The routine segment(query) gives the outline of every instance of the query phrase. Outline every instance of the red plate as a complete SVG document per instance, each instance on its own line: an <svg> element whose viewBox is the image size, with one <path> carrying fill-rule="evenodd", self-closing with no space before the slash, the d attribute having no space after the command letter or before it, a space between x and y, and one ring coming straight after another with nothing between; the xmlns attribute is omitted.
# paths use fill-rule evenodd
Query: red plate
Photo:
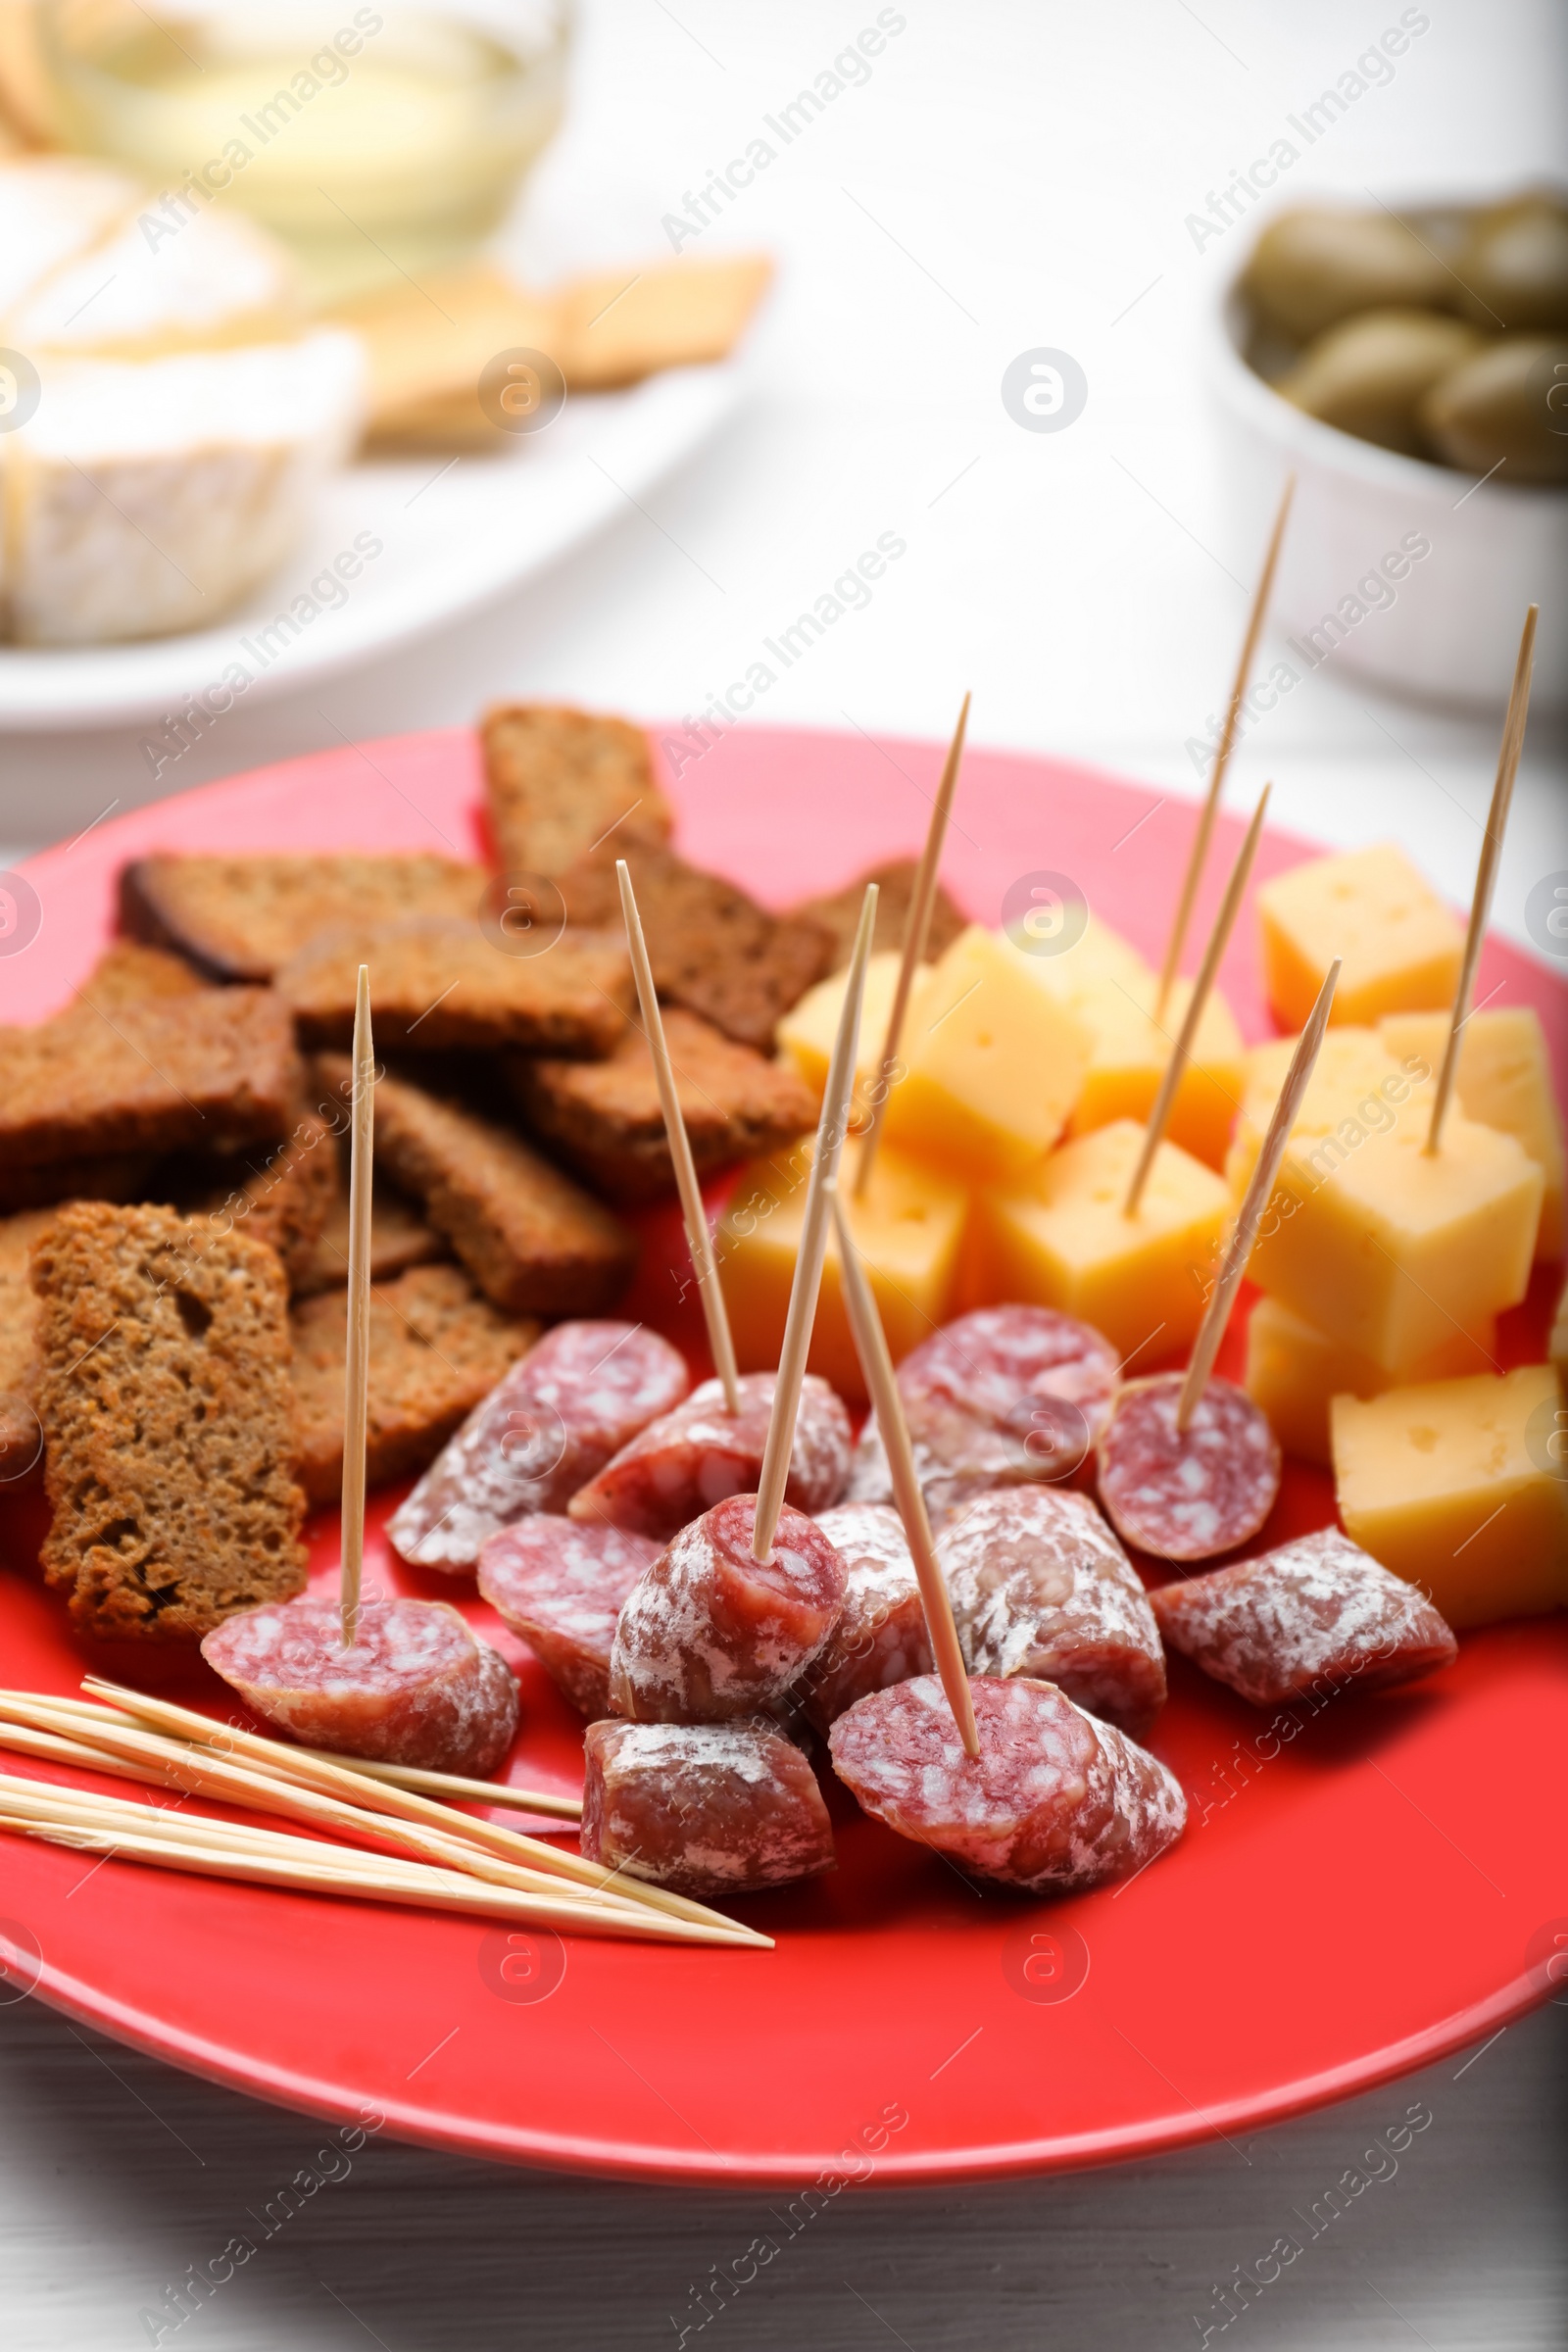
<svg viewBox="0 0 1568 2352"><path fill-rule="evenodd" d="M1171 1699L1152 1743L1186 1785L1193 1822L1179 1848L1124 1886L1051 1906L984 1893L835 1798L841 1867L829 1880L740 1907L779 1937L772 1954L714 1954L583 1940L514 1949L474 1922L210 1882L3 1840L9 1969L54 2004L164 2058L263 2096L339 2120L373 2108L395 2133L478 2154L627 2176L741 2181L979 2177L1081 2164L1249 2130L1424 2064L1503 2024L1543 1996L1553 1936L1568 1937L1568 1866L1548 1810L1568 1734L1568 1618L1470 1636L1454 1672L1412 1693L1341 1698L1281 1746L1258 1714L1175 1660ZM28 866L43 917L34 943L0 962L4 1019L34 1020L61 1004L110 932L116 868L148 850L478 849L476 748L467 733L447 731L325 754L230 781L112 823ZM781 904L920 843L941 757L934 747L756 729L669 760L685 848ZM975 916L995 923L1005 888L1034 869L1067 874L1146 955L1156 956L1192 811L1064 765L970 753L948 855L951 887ZM0 1606L6 1683L69 1693L85 1661L34 1569L40 1507L14 1496L6 1510ZM535 1786L577 1786L579 1730L526 1652L476 1600L468 1615L520 1667L526 1719L511 1774ZM1564 1050L1564 990L1514 950L1492 942L1477 993L1539 1005ZM636 1309L697 1348L668 1307L683 1259L674 1217L652 1214ZM1328 1479L1294 1467L1263 1544L1333 1516ZM1223 978L1248 1035L1266 1035L1251 921L1243 920ZM1507 1321L1507 1360L1539 1360L1550 1283ZM402 1590L451 1591L393 1564L377 1533L390 1497L379 1497L368 1570ZM1259 879L1299 858L1305 845L1271 834L1258 857ZM323 1576L336 1560L336 1533L324 1514L315 1556ZM225 1713L228 1694L207 1676L200 1699ZM1212 868L1223 874L1240 830L1229 824Z"/></svg>

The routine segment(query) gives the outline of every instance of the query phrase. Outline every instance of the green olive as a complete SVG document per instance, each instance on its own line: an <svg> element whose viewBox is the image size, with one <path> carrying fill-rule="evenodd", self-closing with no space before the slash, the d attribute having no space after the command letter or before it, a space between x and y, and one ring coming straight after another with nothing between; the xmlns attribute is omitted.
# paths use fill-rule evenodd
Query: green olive
<svg viewBox="0 0 1568 2352"><path fill-rule="evenodd" d="M1453 262L1460 288L1454 299L1464 314L1490 332L1568 328L1568 209L1554 196L1538 192L1474 215L1468 236Z"/></svg>
<svg viewBox="0 0 1568 2352"><path fill-rule="evenodd" d="M1354 313L1392 308L1452 309L1457 289L1449 270L1407 224L1389 214L1314 207L1285 213L1265 229L1254 248L1242 280L1243 289L1263 321L1302 343Z"/></svg>
<svg viewBox="0 0 1568 2352"><path fill-rule="evenodd" d="M1366 441L1410 455L1423 454L1425 445L1415 415L1423 395L1485 346L1485 339L1475 328L1455 318L1416 310L1380 310L1347 319L1314 339L1291 371L1277 382L1276 390L1307 414Z"/></svg>
<svg viewBox="0 0 1568 2352"><path fill-rule="evenodd" d="M1432 446L1448 464L1481 476L1500 467L1499 478L1510 482L1568 483L1568 337L1515 335L1496 340L1432 387L1419 406L1418 420Z"/></svg>

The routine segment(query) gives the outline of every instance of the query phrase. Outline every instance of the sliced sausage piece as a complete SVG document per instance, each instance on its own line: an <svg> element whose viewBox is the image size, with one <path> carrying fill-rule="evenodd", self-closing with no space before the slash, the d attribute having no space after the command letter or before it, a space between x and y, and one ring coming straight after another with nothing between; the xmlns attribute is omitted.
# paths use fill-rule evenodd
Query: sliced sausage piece
<svg viewBox="0 0 1568 2352"><path fill-rule="evenodd" d="M929 1507L939 1515L987 1486L1068 1479L1086 1472L1115 1393L1118 1359L1109 1342L1094 1327L1045 1307L1010 1302L980 1309L955 1320L910 1351L898 1368L898 1380ZM891 1499L885 1454L873 1416L862 1430L849 1491L855 1499Z"/></svg>
<svg viewBox="0 0 1568 2352"><path fill-rule="evenodd" d="M899 1513L883 1504L844 1503L818 1515L817 1524L843 1558L847 1573L843 1610L828 1639L792 1692L816 1730L825 1734L835 1718L866 1693L932 1670L932 1652L914 1567Z"/></svg>
<svg viewBox="0 0 1568 2352"><path fill-rule="evenodd" d="M1140 1869L1175 1840L1186 1823L1186 1802L1179 1784L1166 1767L1117 1730L1082 1712L1053 1685L1022 1678L976 1678L970 1685L980 1743L978 1759L967 1758L938 1677L930 1674L865 1697L835 1721L828 1739L834 1766L865 1810L906 1838L931 1846L966 1871L1025 1891L1075 1892Z"/></svg>
<svg viewBox="0 0 1568 2352"><path fill-rule="evenodd" d="M621 1608L611 1658L612 1711L637 1721L690 1723L735 1717L773 1707L822 1647L840 1615L847 1578L844 1560L814 1521L787 1505L782 1509L769 1562L760 1564L751 1556L756 1495L732 1495L680 1531L642 1578Z"/></svg>
<svg viewBox="0 0 1568 2352"><path fill-rule="evenodd" d="M478 1589L510 1628L527 1642L566 1700L591 1720L608 1714L610 1658L620 1607L662 1548L655 1540L611 1527L579 1524L562 1515L535 1514L492 1535L479 1552Z"/></svg>
<svg viewBox="0 0 1568 2352"><path fill-rule="evenodd" d="M1177 1410L1184 1375L1172 1372L1129 1383L1119 1394L1098 1450L1099 1493L1104 1510L1125 1543L1155 1557L1181 1562L1206 1560L1236 1548L1259 1532L1279 1494L1282 1449L1264 1413L1238 1387L1211 1377L1185 1432L1177 1432Z"/></svg>
<svg viewBox="0 0 1568 2352"><path fill-rule="evenodd" d="M516 1680L496 1650L477 1640L460 1613L447 1604L406 1598L367 1601L361 1608L357 1642L344 1648L337 1601L308 1597L240 1611L203 1639L203 1656L258 1713L301 1743L375 1760L485 1778L504 1760L515 1734L518 1708Z"/></svg>
<svg viewBox="0 0 1568 2352"><path fill-rule="evenodd" d="M620 1321L589 1320L561 1323L511 1370L473 1411L395 1513L387 1529L395 1551L414 1565L471 1574L486 1537L528 1514L564 1511L568 1498L643 1428L684 1398L690 1375L679 1351L652 1331Z"/></svg>
<svg viewBox="0 0 1568 2352"><path fill-rule="evenodd" d="M730 1494L751 1494L758 1488L776 1377L772 1371L741 1377L742 1411L730 1415L718 1380L706 1381L680 1405L644 1429L569 1501L568 1512L575 1519L604 1521L665 1540ZM785 1499L799 1511L813 1514L841 1500L848 1482L852 1433L848 1412L834 1391L818 1376L807 1375L801 1393Z"/></svg>
<svg viewBox="0 0 1568 2352"><path fill-rule="evenodd" d="M1151 1597L1165 1642L1253 1704L1268 1706L1350 1688L1365 1692L1410 1681L1454 1662L1458 1646L1451 1629L1419 1589L1390 1572L1333 1526L1260 1555L1162 1589Z"/></svg>
<svg viewBox="0 0 1568 2352"><path fill-rule="evenodd" d="M699 1897L735 1895L817 1875L834 1867L834 1844L827 1811L811 1766L781 1733L750 1723L691 1726L602 1721L590 1725L585 1738L585 1784L580 1844L583 1855L631 1876Z"/></svg>
<svg viewBox="0 0 1568 2352"><path fill-rule="evenodd" d="M1019 1676L1054 1684L1079 1706L1142 1740L1166 1699L1164 1660L1155 1619L1136 1569L1089 1497L1054 1487L1002 1488L980 1497L939 1540L939 1552L966 1663L972 1674L1004 1678Z"/></svg>

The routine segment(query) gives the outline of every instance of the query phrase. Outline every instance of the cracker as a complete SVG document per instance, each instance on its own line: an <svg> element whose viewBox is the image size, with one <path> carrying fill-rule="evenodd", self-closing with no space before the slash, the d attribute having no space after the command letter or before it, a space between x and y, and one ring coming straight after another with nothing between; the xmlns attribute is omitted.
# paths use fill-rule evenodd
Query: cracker
<svg viewBox="0 0 1568 2352"><path fill-rule="evenodd" d="M849 965L866 885L876 883L879 895L871 952L902 952L917 868L915 859L899 859L871 868L836 894L804 902L791 910L796 919L809 920L831 931L836 945L831 969L836 971ZM939 883L933 906L924 960L934 963L966 926L966 919Z"/></svg>
<svg viewBox="0 0 1568 2352"><path fill-rule="evenodd" d="M234 1610L288 1596L304 1589L303 1496L291 1470L295 1440L285 1284L275 1252L244 1236L196 1230L168 1208L76 1203L62 1209L32 1248L32 1284L39 1301L37 1407L46 1442L46 1487L53 1518L41 1556L50 1582L70 1590L72 1619L79 1632L109 1639L195 1641Z"/></svg>
<svg viewBox="0 0 1568 2352"><path fill-rule="evenodd" d="M396 1078L382 1077L374 1090L374 1142L377 1158L400 1189L415 1196L490 1300L516 1314L593 1316L614 1305L636 1266L636 1238L612 1213L516 1136ZM348 1099L353 1083L348 1059L325 1054L318 1064L321 1078Z"/></svg>
<svg viewBox="0 0 1568 2352"><path fill-rule="evenodd" d="M611 1052L622 1034L634 996L624 935L565 931L537 956L511 955L476 924L443 917L380 926L343 928L322 935L287 962L277 974L278 993L293 1012L303 1042L312 1047L347 1047L352 1041L358 972L362 963L369 967L370 1008L377 1046L427 1053L457 1049L513 1050L598 1058Z"/></svg>
<svg viewBox="0 0 1568 2352"><path fill-rule="evenodd" d="M613 840L559 877L568 922L590 926L619 923L621 910L614 862L624 853L631 872L659 997L704 1018L736 1042L769 1052L777 1019L827 970L833 952L832 934L813 921L768 913L735 884L691 865L663 846L635 844L622 853Z"/></svg>
<svg viewBox="0 0 1568 2352"><path fill-rule="evenodd" d="M483 867L434 856L154 856L126 865L120 876L120 926L136 940L176 951L212 980L270 982L280 965L317 934L341 923L380 923L416 915L474 916L490 878Z"/></svg>
<svg viewBox="0 0 1568 2352"><path fill-rule="evenodd" d="M642 730L619 718L547 705L497 706L486 712L480 726L490 825L500 865L507 875L559 875L612 834L619 854L629 843L666 841L673 823L670 808L656 785L647 739Z"/></svg>
<svg viewBox="0 0 1568 2352"><path fill-rule="evenodd" d="M555 355L561 342L559 307L554 298L527 292L493 265L480 260L447 271L423 274L419 288L402 281L340 309L336 318L362 337L368 372L367 440L374 447L495 447L503 437L478 401L478 379L489 362L512 350Z"/></svg>
<svg viewBox="0 0 1568 2352"><path fill-rule="evenodd" d="M621 1203L645 1202L673 1191L674 1175L652 1056L645 1034L632 1027L612 1056L599 1063L516 1059L511 1066L511 1079L532 1130L606 1198ZM672 1006L662 1017L683 1116L699 1174L779 1150L816 1123L815 1100L795 1071L735 1043L695 1015Z"/></svg>
<svg viewBox="0 0 1568 2352"><path fill-rule="evenodd" d="M112 1014L78 1004L37 1028L0 1030L0 1164L14 1171L138 1152L167 1152L195 1144L220 1151L284 1133L303 1077L287 1009L270 990L234 988L119 1005Z"/></svg>
<svg viewBox="0 0 1568 2352"><path fill-rule="evenodd" d="M770 281L773 265L766 257L738 255L703 262L688 260L657 268L627 269L571 281L559 290L560 363L572 390L602 389L627 384L663 368L713 363L726 357L746 327Z"/></svg>
<svg viewBox="0 0 1568 2352"><path fill-rule="evenodd" d="M431 1265L414 1269L370 1291L366 1479L371 1488L427 1467L460 1424L538 1337L539 1324L506 1315L477 1296L466 1273L454 1265ZM330 1293L296 1303L291 1318L298 1423L298 1473L312 1502L334 1501L341 1494L347 1317L342 1294Z"/></svg>

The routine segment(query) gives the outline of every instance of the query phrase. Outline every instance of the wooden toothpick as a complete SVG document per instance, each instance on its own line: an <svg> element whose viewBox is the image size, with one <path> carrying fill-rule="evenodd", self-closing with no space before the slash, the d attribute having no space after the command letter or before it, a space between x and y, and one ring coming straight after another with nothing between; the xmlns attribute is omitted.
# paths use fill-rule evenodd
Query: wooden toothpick
<svg viewBox="0 0 1568 2352"><path fill-rule="evenodd" d="M363 1567L366 1480L374 1065L368 964L359 965L353 1046L353 1068L343 1464L342 1487L340 1602L342 1642L349 1648L357 1642Z"/></svg>
<svg viewBox="0 0 1568 2352"><path fill-rule="evenodd" d="M1341 958L1334 959L1293 1057L1228 1244L1224 1259L1195 1344L1178 1403L1177 1431L1184 1434L1202 1395L1229 1319L1234 1298L1253 1248L1258 1227L1320 1050L1341 969Z"/></svg>
<svg viewBox="0 0 1568 2352"><path fill-rule="evenodd" d="M854 1198L863 1198L878 1146L894 1070L897 1066L904 1026L915 971L925 958L938 883L939 865L963 750L971 697L966 691L947 756L908 909L900 970L885 1037L877 1080L872 1090L871 1121L861 1147L853 1187Z"/></svg>
<svg viewBox="0 0 1568 2352"><path fill-rule="evenodd" d="M1265 784L1230 878L1194 986L1192 996L1149 1120L1144 1144L1122 1210L1129 1219L1136 1213L1145 1184L1166 1128L1209 995L1249 881L1271 790Z"/></svg>
<svg viewBox="0 0 1568 2352"><path fill-rule="evenodd" d="M1479 862L1458 982L1424 1152L1428 1156L1437 1152L1456 1074L1463 1027L1469 1015L1474 985L1525 733L1529 705L1538 607L1532 603L1526 615L1502 736L1494 787Z"/></svg>
<svg viewBox="0 0 1568 2352"><path fill-rule="evenodd" d="M698 1284L710 1350L729 1413L739 1415L741 1402L734 1346L695 1164L670 1058L646 942L627 861L617 858L616 867L629 950L645 1029L654 1063L662 1113L681 1204L691 1261Z"/></svg>
<svg viewBox="0 0 1568 2352"><path fill-rule="evenodd" d="M835 1184L831 1202L840 1253L845 1304L866 1388L884 1444L895 1497L914 1565L934 1659L966 1754L977 1758L979 1743L970 1690L948 1591L936 1553L900 1392L882 1322Z"/></svg>
<svg viewBox="0 0 1568 2352"><path fill-rule="evenodd" d="M1231 758L1248 682L1270 597L1296 485L1295 471L1288 475L1254 597L1208 786L1178 901L1176 912L1161 970L1155 1012L1160 1015L1178 967L1188 926L1206 858L1224 780Z"/></svg>
<svg viewBox="0 0 1568 2352"><path fill-rule="evenodd" d="M760 1563L770 1558L789 1473L798 1406L816 1307L826 1244L830 1186L836 1179L851 1110L866 967L874 929L878 889L872 883L866 887L828 1075L808 1188L795 1268L759 1487L754 1525L753 1555Z"/></svg>

